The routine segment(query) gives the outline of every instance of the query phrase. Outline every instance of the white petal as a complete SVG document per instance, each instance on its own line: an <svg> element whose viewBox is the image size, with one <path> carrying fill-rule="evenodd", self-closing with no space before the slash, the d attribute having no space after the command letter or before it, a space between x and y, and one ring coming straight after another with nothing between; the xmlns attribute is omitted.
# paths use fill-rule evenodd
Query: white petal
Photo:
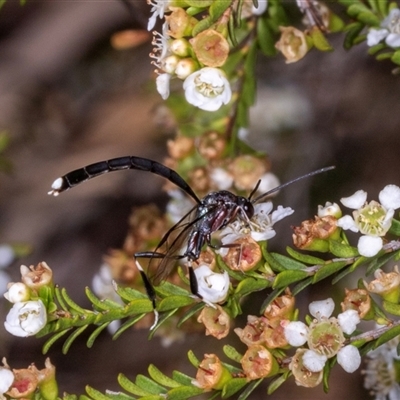
<svg viewBox="0 0 400 400"><path fill-rule="evenodd" d="M345 230L350 230L353 232L358 232L359 230L354 220L351 216L347 215L344 216L338 219L337 223L337 227L338 226Z"/></svg>
<svg viewBox="0 0 400 400"><path fill-rule="evenodd" d="M195 269L194 272L195 273L198 285L198 294L202 297L203 301L210 303L217 303L221 302L226 299L228 293L229 287L229 274L225 271L222 273L214 273L207 265L202 265Z"/></svg>
<svg viewBox="0 0 400 400"><path fill-rule="evenodd" d="M9 286L7 293L4 294L4 296L9 302L14 303L28 301L30 297L30 292L29 288L25 284L21 282L16 282L18 283L14 283Z"/></svg>
<svg viewBox="0 0 400 400"><path fill-rule="evenodd" d="M382 21L381 26L381 27L389 29L392 23L392 21L397 20L400 18L400 10L397 8L391 9L387 17Z"/></svg>
<svg viewBox="0 0 400 400"><path fill-rule="evenodd" d="M323 218L321 217L329 216L333 216L337 218L340 218L342 214L340 207L337 203L326 202L325 206L318 205L318 217Z"/></svg>
<svg viewBox="0 0 400 400"><path fill-rule="evenodd" d="M322 317L329 318L333 312L335 307L334 300L333 302L332 298L329 298L324 300L311 302L309 306L309 310L311 315L318 319Z"/></svg>
<svg viewBox="0 0 400 400"><path fill-rule="evenodd" d="M360 354L358 350L355 346L351 345L347 345L340 350L337 355L337 361L342 367L346 372L351 373L357 370L361 363L361 358Z"/></svg>
<svg viewBox="0 0 400 400"><path fill-rule="evenodd" d="M320 355L315 352L312 350L306 350L302 358L304 366L310 371L313 372L318 372L322 371L327 360L327 357L324 355Z"/></svg>
<svg viewBox="0 0 400 400"><path fill-rule="evenodd" d="M382 206L386 208L387 209L395 209L400 208L400 188L397 186L392 184L386 186L380 191L379 196L379 200Z"/></svg>
<svg viewBox="0 0 400 400"><path fill-rule="evenodd" d="M359 239L357 247L360 254L361 255L367 257L372 257L376 255L382 248L383 244L382 238L380 237L374 237L366 235L362 235Z"/></svg>
<svg viewBox="0 0 400 400"><path fill-rule="evenodd" d="M0 367L0 396L1 398L3 394L8 391L12 384L14 380L14 376L13 372L9 369L4 367Z"/></svg>
<svg viewBox="0 0 400 400"><path fill-rule="evenodd" d="M348 335L352 334L355 330L357 325L360 321L360 317L357 311L355 310L347 310L344 312L339 314L337 318L340 326L344 333L348 334Z"/></svg>
<svg viewBox="0 0 400 400"><path fill-rule="evenodd" d="M165 101L169 96L170 92L170 83L171 75L167 73L165 73L157 76L156 81L156 87L158 92Z"/></svg>
<svg viewBox="0 0 400 400"><path fill-rule="evenodd" d="M344 206L345 206L352 209L358 209L364 205L366 201L367 197L367 192L366 192L362 190L359 190L352 195L348 197L341 198L340 200Z"/></svg>
<svg viewBox="0 0 400 400"><path fill-rule="evenodd" d="M386 29L378 29L380 30L374 29L370 29L367 35L367 45L371 47L377 44L381 41L388 35L389 31Z"/></svg>
<svg viewBox="0 0 400 400"><path fill-rule="evenodd" d="M277 176L271 172L269 172L260 177L261 181L259 186L257 192L264 193L268 192L270 190L275 188L280 185L280 182Z"/></svg>
<svg viewBox="0 0 400 400"><path fill-rule="evenodd" d="M288 343L292 346L298 347L303 345L307 342L308 330L307 325L300 321L292 321L287 324L284 328L284 335Z"/></svg>
<svg viewBox="0 0 400 400"><path fill-rule="evenodd" d="M388 33L390 34L386 37L385 41L387 45L393 48L399 48L400 46L400 34L396 33Z"/></svg>
<svg viewBox="0 0 400 400"><path fill-rule="evenodd" d="M272 224L294 213L294 211L292 208L288 207L284 207L280 205L279 205L276 210L272 212L271 216L271 220Z"/></svg>

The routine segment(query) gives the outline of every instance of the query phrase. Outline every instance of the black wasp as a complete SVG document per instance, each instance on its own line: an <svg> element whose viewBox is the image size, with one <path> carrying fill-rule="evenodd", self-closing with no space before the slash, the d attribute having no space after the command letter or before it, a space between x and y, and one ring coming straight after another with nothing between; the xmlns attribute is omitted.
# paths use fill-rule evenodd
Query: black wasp
<svg viewBox="0 0 400 400"><path fill-rule="evenodd" d="M191 197L196 203L190 211L163 236L155 251L135 253L135 258L141 258L160 259L160 263L152 276L147 276L136 259L136 264L142 277L148 297L152 302L156 317L156 324L158 315L156 311L156 295L153 285L159 283L170 274L174 260L187 258L191 293L199 297L197 280L194 272L191 263L197 260L204 245L211 246L211 234L224 228L235 219L239 219L248 224L254 213L254 204L286 186L301 179L333 169L333 166L320 169L290 181L252 199L258 185L254 189L248 197L238 196L228 191L224 190L210 193L200 200L185 180L175 171L153 160L134 156L126 156L95 163L68 173L54 181L49 194L54 196L92 178L109 172L130 169L152 172L169 180ZM186 249L182 254L178 254L185 244Z"/></svg>

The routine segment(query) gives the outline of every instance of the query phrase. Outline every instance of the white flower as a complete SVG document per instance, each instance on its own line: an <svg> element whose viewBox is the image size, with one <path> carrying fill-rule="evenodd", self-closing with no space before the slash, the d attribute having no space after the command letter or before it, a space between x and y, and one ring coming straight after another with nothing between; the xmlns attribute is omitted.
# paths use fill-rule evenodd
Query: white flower
<svg viewBox="0 0 400 400"><path fill-rule="evenodd" d="M389 47L396 48L400 47L400 10L397 8L391 10L388 16L382 21L381 26L382 29L377 29L371 28L367 35L367 42L368 46L373 46L385 39L385 42Z"/></svg>
<svg viewBox="0 0 400 400"><path fill-rule="evenodd" d="M207 265L202 265L194 270L196 277L198 285L198 293L202 298L204 302L213 304L214 303L218 303L224 301L228 295L229 285L230 282L228 273L225 270L222 274L213 272Z"/></svg>
<svg viewBox="0 0 400 400"><path fill-rule="evenodd" d="M382 249L383 243L382 237L387 233L391 226L395 210L400 207L400 188L395 185L387 185L380 191L379 196L380 203L374 201L366 202L367 197L367 193L362 190L357 191L351 196L346 198L342 198L341 202L347 207L354 209L353 213L353 217L346 215L338 219L337 225L345 230L349 230L363 234L359 239L357 247L360 255L367 257L373 257Z"/></svg>
<svg viewBox="0 0 400 400"><path fill-rule="evenodd" d="M351 373L357 370L361 363L361 358L360 354L358 350L354 345L348 345L339 350L337 356L337 360L338 364L342 366L342 367L346 372Z"/></svg>
<svg viewBox="0 0 400 400"><path fill-rule="evenodd" d="M28 286L21 282L16 282L18 283L13 283L9 284L8 290L4 295L4 296L9 302L14 303L28 301L30 297L30 290Z"/></svg>
<svg viewBox="0 0 400 400"><path fill-rule="evenodd" d="M360 317L357 311L355 310L346 310L345 312L338 314L338 322L343 332L349 335L353 333L355 330L358 323L360 323Z"/></svg>
<svg viewBox="0 0 400 400"><path fill-rule="evenodd" d="M0 367L0 398L4 398L4 393L8 391L10 388L14 380L14 376L13 372L9 369L5 367Z"/></svg>
<svg viewBox="0 0 400 400"><path fill-rule="evenodd" d="M212 169L209 175L210 178L214 186L219 190L227 190L232 187L233 181L234 180L232 175L224 169L219 167Z"/></svg>
<svg viewBox="0 0 400 400"><path fill-rule="evenodd" d="M326 202L325 206L318 205L318 217L323 218L321 217L329 216L333 216L339 219L342 215L341 209L337 203Z"/></svg>
<svg viewBox="0 0 400 400"><path fill-rule="evenodd" d="M169 0L147 0L147 3L152 6L151 11L152 15L149 19L147 28L149 32L153 29L156 23L157 18L158 16L161 20L164 16L164 13L168 7L169 3Z"/></svg>
<svg viewBox="0 0 400 400"><path fill-rule="evenodd" d="M292 346L298 347L303 345L307 342L309 329L308 329L307 325L300 321L292 321L284 326L284 335L288 343Z"/></svg>
<svg viewBox="0 0 400 400"><path fill-rule="evenodd" d="M280 185L280 182L277 176L271 172L268 172L261 176L261 181L259 186L257 192L264 193L265 193L275 188ZM278 192L274 193L275 194Z"/></svg>
<svg viewBox="0 0 400 400"><path fill-rule="evenodd" d="M327 360L327 358L325 355L319 354L315 352L312 350L306 350L303 356L303 363L304 365L309 371L314 372L318 372L322 371Z"/></svg>
<svg viewBox="0 0 400 400"><path fill-rule="evenodd" d="M205 67L193 73L186 78L183 84L186 100L191 104L201 109L208 111L217 111L223 104L227 104L231 100L232 94L229 82L226 77L223 71L217 68Z"/></svg>
<svg viewBox="0 0 400 400"><path fill-rule="evenodd" d="M287 216L291 215L295 211L289 207L278 206L276 210L271 213L273 205L271 201L267 202L259 203L254 206L254 214L249 223L239 219L236 220L221 231L221 240L222 244L227 244L232 243L239 239L249 235L256 241L262 241L271 239L276 235L276 231L272 228L274 224Z"/></svg>
<svg viewBox="0 0 400 400"><path fill-rule="evenodd" d="M41 300L34 301L20 302L14 304L14 305L7 315L4 325L8 332L15 336L24 337L35 335L37 333L46 325L47 317L46 308Z"/></svg>
<svg viewBox="0 0 400 400"><path fill-rule="evenodd" d="M163 73L163 74L158 75L156 79L156 85L157 91L161 96L165 101L169 96L170 92L170 83L171 75L167 73Z"/></svg>
<svg viewBox="0 0 400 400"><path fill-rule="evenodd" d="M311 302L309 305L309 310L311 315L319 320L322 318L329 318L332 314L334 310L335 305L332 299L330 298L324 300Z"/></svg>

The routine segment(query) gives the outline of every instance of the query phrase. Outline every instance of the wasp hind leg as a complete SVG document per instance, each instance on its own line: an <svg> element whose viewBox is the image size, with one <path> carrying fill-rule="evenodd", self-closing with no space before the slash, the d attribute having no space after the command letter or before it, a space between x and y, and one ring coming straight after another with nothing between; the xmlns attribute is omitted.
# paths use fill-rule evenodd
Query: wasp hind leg
<svg viewBox="0 0 400 400"><path fill-rule="evenodd" d="M154 316L154 322L150 328L150 330L152 330L157 326L159 319L159 314L156 308L156 293L148 277L141 266L138 260L135 260L136 266L138 269L142 278L142 280L144 284L147 295L152 304Z"/></svg>

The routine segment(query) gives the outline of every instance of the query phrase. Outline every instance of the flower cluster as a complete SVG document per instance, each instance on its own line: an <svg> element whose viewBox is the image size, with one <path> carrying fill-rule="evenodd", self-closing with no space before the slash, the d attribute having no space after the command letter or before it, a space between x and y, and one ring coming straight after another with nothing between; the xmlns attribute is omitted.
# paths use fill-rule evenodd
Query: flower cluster
<svg viewBox="0 0 400 400"><path fill-rule="evenodd" d="M374 257L383 247L383 238L391 227L395 209L400 208L400 188L395 185L388 185L379 192L379 202L376 201L366 202L367 196L367 192L360 190L356 191L352 196L341 199L341 203L345 206L354 210L352 216L346 215L340 218L337 222L338 226L346 230L350 230L354 232L359 232L363 235L359 238L357 247L360 254L366 257Z"/></svg>
<svg viewBox="0 0 400 400"><path fill-rule="evenodd" d="M27 267L23 265L21 267L22 282L8 283L8 290L3 296L13 305L6 318L4 325L7 331L16 336L25 337L34 335L40 331L47 323L47 310L43 299L39 295L43 296L43 288L48 288L51 292L52 288L52 271L44 261L35 266Z"/></svg>
<svg viewBox="0 0 400 400"><path fill-rule="evenodd" d="M6 399L5 395L15 399L23 399L32 398L36 395L40 394L41 397L50 400L55 400L58 396L58 388L55 376L55 367L51 363L49 358L46 359L44 369L38 370L34 364L31 364L28 368L22 369L11 369L3 357L3 367L0 366L0 399Z"/></svg>
<svg viewBox="0 0 400 400"><path fill-rule="evenodd" d="M371 28L367 35L367 42L368 46L374 46L378 44L384 40L387 46L394 48L400 48L400 9L395 8L390 11L388 16L382 21L380 25L380 29Z"/></svg>
<svg viewBox="0 0 400 400"><path fill-rule="evenodd" d="M361 358L357 348L352 345L345 345L345 339L344 334L350 335L356 329L356 325L360 322L360 318L356 310L348 310L339 314L337 318L331 316L334 309L334 301L330 298L325 300L312 302L309 306L309 312L315 319L308 325L300 321L285 322L284 327L284 334L287 341L291 346L299 347L290 365L297 384L306 387L313 387L317 385L321 382L323 373L322 371L328 359L336 356L338 362L346 372L354 372L360 366ZM308 349L302 347L306 342L308 345Z"/></svg>

